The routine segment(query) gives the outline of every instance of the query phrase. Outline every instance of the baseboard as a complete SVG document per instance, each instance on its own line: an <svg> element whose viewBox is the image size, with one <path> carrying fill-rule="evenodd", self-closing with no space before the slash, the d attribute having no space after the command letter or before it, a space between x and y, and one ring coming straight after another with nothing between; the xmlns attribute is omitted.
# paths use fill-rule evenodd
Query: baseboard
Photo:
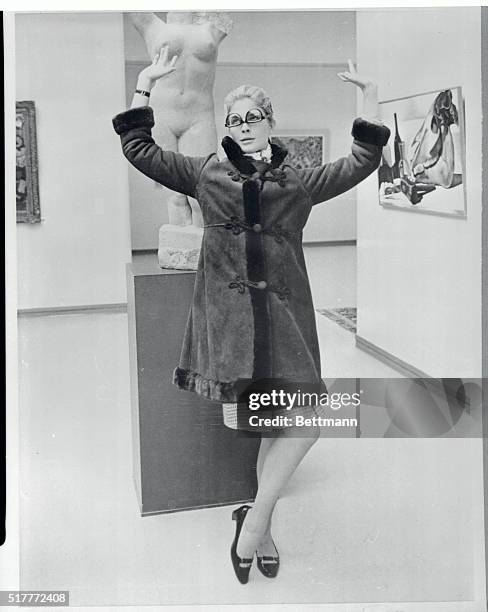
<svg viewBox="0 0 488 612"><path fill-rule="evenodd" d="M437 380L410 364L404 361L366 339L356 334L355 338L356 342L356 347L367 352L393 369L397 370L402 375L409 378L423 378Z"/></svg>
<svg viewBox="0 0 488 612"><path fill-rule="evenodd" d="M112 304L89 304L85 305L37 308L18 309L17 314L18 317L28 317L58 315L75 314L104 313L127 312L127 303L114 303Z"/></svg>
<svg viewBox="0 0 488 612"><path fill-rule="evenodd" d="M458 389L458 385L455 378L451 381L455 384L450 383L451 378L437 378L431 376L376 345L362 337L356 334L356 347L367 352L388 366L397 371L404 377L414 379L421 379L432 391L444 393L448 394L454 400L458 401L457 393ZM470 401L467 396L463 401L469 410Z"/></svg>

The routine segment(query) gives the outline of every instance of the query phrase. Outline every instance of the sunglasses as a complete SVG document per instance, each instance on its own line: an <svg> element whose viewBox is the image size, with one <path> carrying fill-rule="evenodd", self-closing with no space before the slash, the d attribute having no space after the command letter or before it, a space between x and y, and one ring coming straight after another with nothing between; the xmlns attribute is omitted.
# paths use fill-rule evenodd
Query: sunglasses
<svg viewBox="0 0 488 612"><path fill-rule="evenodd" d="M265 119L265 115L261 109L256 108L254 109L250 109L246 114L244 120L240 115L236 113L230 113L226 118L225 127L237 127L245 123L249 124L252 123L257 123Z"/></svg>

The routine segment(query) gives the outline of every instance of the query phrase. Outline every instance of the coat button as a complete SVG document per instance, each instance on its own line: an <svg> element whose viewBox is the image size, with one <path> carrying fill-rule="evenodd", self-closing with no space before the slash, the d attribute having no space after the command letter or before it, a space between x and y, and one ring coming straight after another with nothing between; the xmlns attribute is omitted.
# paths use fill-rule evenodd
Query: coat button
<svg viewBox="0 0 488 612"><path fill-rule="evenodd" d="M262 227L261 224L257 223L253 225L252 228L254 232L259 233L262 231Z"/></svg>
<svg viewBox="0 0 488 612"><path fill-rule="evenodd" d="M267 288L267 282L265 281L259 281L257 284L257 288L263 290Z"/></svg>

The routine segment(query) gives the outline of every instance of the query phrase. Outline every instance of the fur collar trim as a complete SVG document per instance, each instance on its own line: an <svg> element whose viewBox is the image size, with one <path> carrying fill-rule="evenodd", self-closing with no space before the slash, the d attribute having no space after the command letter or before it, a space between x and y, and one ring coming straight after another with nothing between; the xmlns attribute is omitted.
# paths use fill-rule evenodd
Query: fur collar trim
<svg viewBox="0 0 488 612"><path fill-rule="evenodd" d="M235 142L230 136L225 136L221 143L229 161L243 174L251 175L258 171L251 158L245 156L237 142ZM271 169L277 168L282 164L288 153L287 150L274 143L271 143L272 159L270 165Z"/></svg>

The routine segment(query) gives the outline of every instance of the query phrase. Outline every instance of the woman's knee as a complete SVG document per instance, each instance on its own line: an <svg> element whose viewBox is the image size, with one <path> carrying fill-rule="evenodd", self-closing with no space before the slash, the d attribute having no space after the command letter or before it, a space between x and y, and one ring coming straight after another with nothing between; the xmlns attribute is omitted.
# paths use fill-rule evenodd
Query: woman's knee
<svg viewBox="0 0 488 612"><path fill-rule="evenodd" d="M300 427L296 426L292 427L287 430L287 437L291 437L296 438L302 440L304 446L312 447L316 443L320 436L320 427L315 425L310 425L312 426Z"/></svg>

